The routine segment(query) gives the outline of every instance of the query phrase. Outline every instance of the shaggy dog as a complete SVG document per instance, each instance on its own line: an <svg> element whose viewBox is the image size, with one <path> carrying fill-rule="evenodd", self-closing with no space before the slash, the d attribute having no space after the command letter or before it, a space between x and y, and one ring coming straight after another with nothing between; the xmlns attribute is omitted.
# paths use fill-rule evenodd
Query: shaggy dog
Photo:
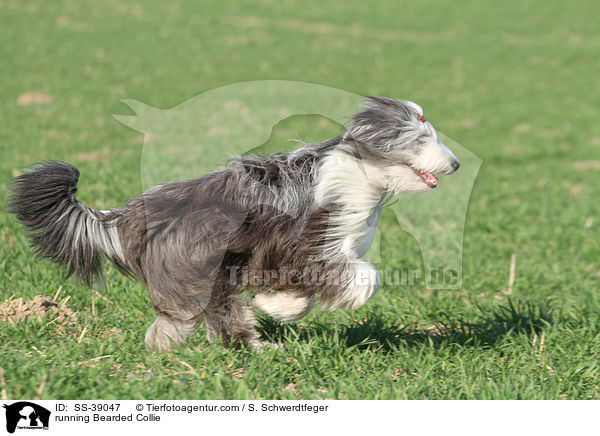
<svg viewBox="0 0 600 436"><path fill-rule="evenodd" d="M220 337L224 343L260 347L252 309L264 312L283 322L293 322L305 316L317 302L326 309L356 309L372 298L379 285L378 271L362 258L371 244L382 207L391 196L399 193L428 191L439 185L434 173L451 174L459 168L459 161L439 140L433 126L424 119L422 109L414 103L379 97L368 97L360 111L351 117L344 135L323 142L305 145L294 152L232 159L227 168L195 179L176 181L157 186L135 197L122 207L103 211L93 210L75 199L79 171L72 166L58 161L38 164L16 179L9 207L28 231L38 254L63 266L89 284L95 276L102 275L102 256L106 257L121 270L137 277L147 285L157 318L147 331L145 341L149 349L165 350L180 343L204 321L209 342L213 342ZM257 292L247 305L242 304L241 293L247 287Z"/></svg>

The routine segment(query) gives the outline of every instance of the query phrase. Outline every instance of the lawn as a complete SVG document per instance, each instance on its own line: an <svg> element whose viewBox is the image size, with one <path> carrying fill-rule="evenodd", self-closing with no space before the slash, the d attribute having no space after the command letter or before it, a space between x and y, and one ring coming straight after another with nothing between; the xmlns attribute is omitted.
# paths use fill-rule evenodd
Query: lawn
<svg viewBox="0 0 600 436"><path fill-rule="evenodd" d="M314 312L297 324L282 326L267 318L261 320L261 334L284 347L259 353L209 346L202 327L183 348L164 354L145 351L144 332L154 318L146 288L108 268L105 285L90 289L64 277L64 271L36 258L15 218L0 209L0 304L11 298L55 297L76 313L76 319L31 318L17 322L0 320L0 399L60 399L250 399L600 399L600 88L596 85L600 63L599 4L590 0L568 3L556 1L456 2L315 2L161 2L99 1L95 2L0 0L0 153L0 204L7 203L11 179L30 164L50 158L72 163L82 172L77 199L98 210L118 206L143 190L140 169L144 136L116 121L111 114L132 114L120 101L129 97L166 110L212 88L250 80L281 79L315 83L363 95L381 95L417 101L438 130L478 156L483 162L471 194L464 232L462 283L460 290L428 289L421 281L413 286L384 286L368 304L356 311ZM389 210L380 222L382 268L417 268L423 263L416 240L401 229ZM310 116L281 122L269 142L290 138L325 139L336 127ZM512 257L515 277L508 292Z"/></svg>

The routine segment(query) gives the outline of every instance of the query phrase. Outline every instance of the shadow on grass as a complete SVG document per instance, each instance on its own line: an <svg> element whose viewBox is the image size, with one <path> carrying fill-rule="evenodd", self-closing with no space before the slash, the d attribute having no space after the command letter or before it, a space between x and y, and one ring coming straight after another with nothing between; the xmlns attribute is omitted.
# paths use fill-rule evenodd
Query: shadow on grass
<svg viewBox="0 0 600 436"><path fill-rule="evenodd" d="M393 350L403 347L419 346L423 344L429 344L435 347L453 344L461 346L474 346L491 347L506 336L539 333L553 324L553 314L549 303L536 303L516 304L509 300L507 304L489 309L478 308L480 313L473 317L476 321L467 321L450 317L446 314L442 315L443 320L432 326L423 329L413 325L404 326L395 324L395 319L381 316L372 317L349 326L335 326L323 322L301 327L297 325L282 325L271 319L261 319L259 330L264 337L273 342L284 342L289 340L318 341L320 337L335 338L339 345L347 348Z"/></svg>

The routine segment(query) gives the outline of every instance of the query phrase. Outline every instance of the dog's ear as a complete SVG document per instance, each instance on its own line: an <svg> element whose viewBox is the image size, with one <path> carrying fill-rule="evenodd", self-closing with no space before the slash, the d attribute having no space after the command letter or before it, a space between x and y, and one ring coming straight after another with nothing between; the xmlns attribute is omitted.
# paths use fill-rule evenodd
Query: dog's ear
<svg viewBox="0 0 600 436"><path fill-rule="evenodd" d="M400 101L385 97L380 97L370 96L365 99L361 110L349 118L348 127L343 139L353 139L367 144L384 148L400 134L400 126L404 120L410 119L410 109Z"/></svg>

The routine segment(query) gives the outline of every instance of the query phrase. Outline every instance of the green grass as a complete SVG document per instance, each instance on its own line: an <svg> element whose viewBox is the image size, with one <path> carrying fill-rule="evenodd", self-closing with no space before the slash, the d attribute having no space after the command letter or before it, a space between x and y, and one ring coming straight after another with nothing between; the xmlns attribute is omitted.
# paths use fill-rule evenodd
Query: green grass
<svg viewBox="0 0 600 436"><path fill-rule="evenodd" d="M78 199L95 208L115 207L140 192L141 136L112 119L111 113L130 113L118 100L130 97L166 109L211 88L248 80L283 79L318 83L365 95L382 95L418 101L438 129L479 156L484 161L471 197L465 229L462 289L450 291L428 290L421 286L383 288L370 303L355 312L312 313L298 324L283 327L263 318L260 331L270 340L285 344L285 348L258 353L208 346L201 328L182 349L166 354L148 353L142 344L145 330L154 318L145 288L111 270L100 296L65 278L63 272L35 258L14 218L0 211L0 301L16 296L54 295L59 286L80 319L71 329L32 320L15 325L0 322L0 393L7 398L149 398L538 399L600 399L600 231L600 89L597 85L600 5L596 2L512 1L496 4L474 1L440 3L436 1L399 2L270 2L219 4L212 2L97 2L0 0L0 152L0 202L5 203L11 178L20 170L39 160L56 159L73 163L81 170ZM400 268L421 263L417 242L399 229L390 213L381 220L384 267ZM318 123L283 123L275 137L319 138ZM49 95L51 102L21 106L19 97L32 91ZM516 277L510 298L506 294L511 253L516 253Z"/></svg>

